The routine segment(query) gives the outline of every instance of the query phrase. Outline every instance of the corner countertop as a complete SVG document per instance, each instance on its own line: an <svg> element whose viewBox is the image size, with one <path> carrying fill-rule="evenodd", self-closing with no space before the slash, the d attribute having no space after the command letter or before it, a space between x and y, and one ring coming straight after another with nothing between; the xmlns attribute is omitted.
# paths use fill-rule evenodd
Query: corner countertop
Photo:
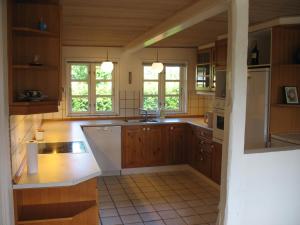
<svg viewBox="0 0 300 225"><path fill-rule="evenodd" d="M45 131L44 138L44 142L57 142L78 141L82 141L86 144L87 151L86 153L74 154L70 153L52 154L39 154L38 157L39 169L37 174L28 174L26 168L24 170L17 184L13 184L13 189L43 188L72 186L101 175L101 170L98 165L90 148L83 131L81 127L90 126L120 126L160 124L186 123L212 130L213 129L207 127L207 125L202 118L169 118L167 119L160 119L158 123L128 122L120 120L88 120L66 121L48 121L44 122L42 127Z"/></svg>

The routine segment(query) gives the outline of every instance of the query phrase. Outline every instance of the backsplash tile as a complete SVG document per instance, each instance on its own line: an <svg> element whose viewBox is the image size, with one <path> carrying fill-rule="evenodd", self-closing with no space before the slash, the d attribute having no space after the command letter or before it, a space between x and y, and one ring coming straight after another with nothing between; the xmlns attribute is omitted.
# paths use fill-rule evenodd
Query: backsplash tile
<svg viewBox="0 0 300 225"><path fill-rule="evenodd" d="M35 130L39 128L41 125L42 120L43 116L42 114L35 114L37 115L14 116L10 116L10 141L11 149L12 171L12 175L14 176L18 170L23 159L24 159L26 152L26 147L25 142L33 138Z"/></svg>

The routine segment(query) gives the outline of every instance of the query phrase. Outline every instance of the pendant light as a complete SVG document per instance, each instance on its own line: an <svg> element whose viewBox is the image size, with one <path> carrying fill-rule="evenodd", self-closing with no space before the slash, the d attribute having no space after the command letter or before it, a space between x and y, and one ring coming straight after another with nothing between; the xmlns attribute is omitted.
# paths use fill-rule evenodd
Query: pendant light
<svg viewBox="0 0 300 225"><path fill-rule="evenodd" d="M159 62L158 59L158 50L157 48L156 62L153 62L152 65L152 70L156 73L158 74L162 72L164 68L164 67L163 63Z"/></svg>
<svg viewBox="0 0 300 225"><path fill-rule="evenodd" d="M106 61L103 61L101 65L101 69L103 72L110 73L112 72L114 67L113 62L108 60L108 48L107 50L107 54Z"/></svg>

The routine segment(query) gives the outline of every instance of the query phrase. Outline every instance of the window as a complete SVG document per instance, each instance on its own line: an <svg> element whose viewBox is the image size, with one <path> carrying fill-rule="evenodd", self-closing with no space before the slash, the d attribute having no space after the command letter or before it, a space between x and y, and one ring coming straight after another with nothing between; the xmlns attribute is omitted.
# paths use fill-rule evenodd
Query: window
<svg viewBox="0 0 300 225"><path fill-rule="evenodd" d="M184 112L185 110L184 100L186 89L186 67L182 65L165 65L163 73L158 74L154 73L151 68L151 65L144 65L143 84L143 108L150 110L156 110L162 106L168 112Z"/></svg>
<svg viewBox="0 0 300 225"><path fill-rule="evenodd" d="M70 115L91 114L115 114L118 112L116 110L117 100L115 96L116 76L115 70L111 73L107 73L102 71L100 67L100 63L68 63L69 84L68 105L68 111Z"/></svg>

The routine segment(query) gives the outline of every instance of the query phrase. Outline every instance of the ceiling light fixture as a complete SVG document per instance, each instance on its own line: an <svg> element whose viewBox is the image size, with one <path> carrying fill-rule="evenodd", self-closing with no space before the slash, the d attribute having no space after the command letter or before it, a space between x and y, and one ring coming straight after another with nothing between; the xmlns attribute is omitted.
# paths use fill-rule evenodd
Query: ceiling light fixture
<svg viewBox="0 0 300 225"><path fill-rule="evenodd" d="M157 48L156 62L153 62L152 65L152 70L156 73L158 74L162 72L164 68L164 67L163 63L159 62L158 59L158 50Z"/></svg>
<svg viewBox="0 0 300 225"><path fill-rule="evenodd" d="M113 62L108 60L108 47L107 50L107 54L106 61L103 61L101 65L101 69L103 72L110 73L112 72L114 67Z"/></svg>

